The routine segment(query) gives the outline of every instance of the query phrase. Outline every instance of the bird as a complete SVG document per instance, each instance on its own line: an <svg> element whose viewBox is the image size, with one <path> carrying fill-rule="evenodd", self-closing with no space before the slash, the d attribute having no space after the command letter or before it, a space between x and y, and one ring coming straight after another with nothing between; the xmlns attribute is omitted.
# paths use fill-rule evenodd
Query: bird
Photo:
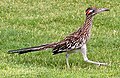
<svg viewBox="0 0 120 78"><path fill-rule="evenodd" d="M81 28L80 26L78 29L79 30L77 30L64 38L63 40L57 42L47 43L49 44L44 44L39 46L24 48L13 50L9 50L8 53L13 54L15 53L22 54L30 52L40 51L41 50L45 50L50 48L54 49L52 50L53 54L54 55L62 53L66 53L66 64L68 68L70 67L68 57L69 59L69 55L72 53L81 52L84 60L85 62L92 63L98 65L107 65L107 63L97 62L93 61L88 59L87 54L87 43L90 38L92 26L93 18L94 16L102 12L109 11L111 11L107 8L102 8L90 7L85 10L86 18L84 23Z"/></svg>

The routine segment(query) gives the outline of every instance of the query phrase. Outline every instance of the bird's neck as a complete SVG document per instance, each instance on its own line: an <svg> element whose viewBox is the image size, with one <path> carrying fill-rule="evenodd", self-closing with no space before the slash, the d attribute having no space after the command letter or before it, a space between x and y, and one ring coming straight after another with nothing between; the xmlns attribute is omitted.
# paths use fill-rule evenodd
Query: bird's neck
<svg viewBox="0 0 120 78"><path fill-rule="evenodd" d="M90 32L92 27L92 23L93 17L86 17L86 19L83 26L82 30L85 31Z"/></svg>

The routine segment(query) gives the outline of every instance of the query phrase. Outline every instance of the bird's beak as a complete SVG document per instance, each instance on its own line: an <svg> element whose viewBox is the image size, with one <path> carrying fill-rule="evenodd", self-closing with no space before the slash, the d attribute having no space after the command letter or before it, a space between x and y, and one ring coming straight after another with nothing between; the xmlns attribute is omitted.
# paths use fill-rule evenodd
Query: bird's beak
<svg viewBox="0 0 120 78"><path fill-rule="evenodd" d="M109 9L105 8L100 8L96 10L92 15L93 16L99 13L106 11L111 11Z"/></svg>
<svg viewBox="0 0 120 78"><path fill-rule="evenodd" d="M96 13L96 14L99 13L106 11L111 11L107 8L101 8L97 10Z"/></svg>

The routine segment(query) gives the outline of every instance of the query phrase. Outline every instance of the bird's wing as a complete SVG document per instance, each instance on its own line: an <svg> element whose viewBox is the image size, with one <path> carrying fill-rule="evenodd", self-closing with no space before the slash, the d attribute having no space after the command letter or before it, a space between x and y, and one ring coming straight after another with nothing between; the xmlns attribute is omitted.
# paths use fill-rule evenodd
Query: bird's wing
<svg viewBox="0 0 120 78"><path fill-rule="evenodd" d="M81 47L86 41L83 34L80 32L75 32L73 33L68 36L63 40L57 44L55 48L53 49L53 53L56 54L68 51L74 50L80 48L81 48Z"/></svg>

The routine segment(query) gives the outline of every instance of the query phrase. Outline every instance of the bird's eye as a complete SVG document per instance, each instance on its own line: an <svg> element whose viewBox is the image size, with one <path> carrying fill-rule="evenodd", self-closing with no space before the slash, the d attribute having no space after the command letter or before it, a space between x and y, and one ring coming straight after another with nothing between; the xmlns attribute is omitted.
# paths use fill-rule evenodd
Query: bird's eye
<svg viewBox="0 0 120 78"><path fill-rule="evenodd" d="M93 13L95 11L91 9L92 10L87 10L86 13L86 15L89 15Z"/></svg>

